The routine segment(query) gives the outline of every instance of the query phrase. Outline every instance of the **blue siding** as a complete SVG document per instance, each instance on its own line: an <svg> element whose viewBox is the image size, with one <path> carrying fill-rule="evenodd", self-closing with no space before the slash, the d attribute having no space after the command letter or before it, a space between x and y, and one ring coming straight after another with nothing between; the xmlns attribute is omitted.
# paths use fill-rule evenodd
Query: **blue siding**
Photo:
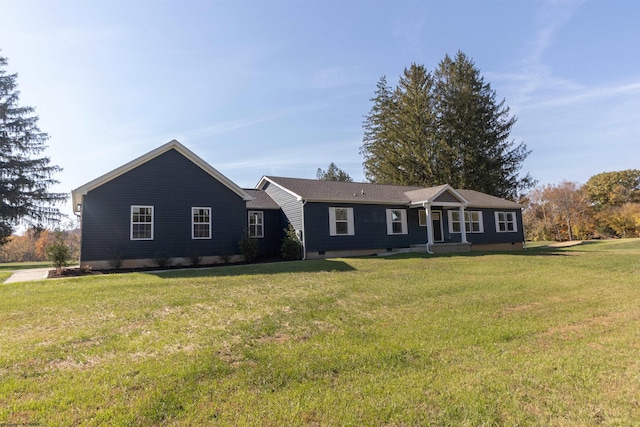
<svg viewBox="0 0 640 427"><path fill-rule="evenodd" d="M203 256L210 256L239 253L238 243L247 225L247 217L245 203L242 198L175 150L169 151L92 190L84 197L82 211L82 261L109 260L117 251L127 259L152 258L161 252L170 257L186 257L193 253ZM130 215L132 205L145 205L154 206L154 239L149 241L130 241ZM191 207L212 207L212 239L195 240L191 239Z"/></svg>
<svg viewBox="0 0 640 427"><path fill-rule="evenodd" d="M258 238L258 255L261 256L268 257L279 256L283 238L284 238L285 234L284 230L287 226L287 221L282 211L278 209L249 209L252 211L262 211L264 220L264 238Z"/></svg>
<svg viewBox="0 0 640 427"><path fill-rule="evenodd" d="M521 210L517 209L479 209L470 207L465 210L470 211L482 211L484 233L466 233L467 240L473 244L488 244L511 243L518 243L524 241L524 234ZM518 230L515 232L496 232L495 212L514 212L516 216ZM461 242L461 233L449 233L449 209L443 209L443 219L444 239L446 243Z"/></svg>
<svg viewBox="0 0 640 427"><path fill-rule="evenodd" d="M402 206L363 204L315 203L310 202L305 205L304 217L305 221L306 243L307 252L331 251L340 250L359 250L393 248L405 248L415 244L426 244L426 227L419 227L418 210ZM355 236L330 236L329 223L329 207L352 207L354 211L354 226ZM407 213L407 221L408 235L387 235L386 209L405 209Z"/></svg>

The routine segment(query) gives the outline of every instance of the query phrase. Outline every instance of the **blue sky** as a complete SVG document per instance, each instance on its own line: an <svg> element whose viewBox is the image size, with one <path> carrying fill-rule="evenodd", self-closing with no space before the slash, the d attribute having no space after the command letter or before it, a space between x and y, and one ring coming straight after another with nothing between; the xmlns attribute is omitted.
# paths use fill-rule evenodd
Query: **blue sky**
<svg viewBox="0 0 640 427"><path fill-rule="evenodd" d="M41 130L49 133L47 156L64 169L54 190L67 192L175 138L242 187L253 187L263 175L315 178L316 169L334 162L358 181L363 180L361 148L363 118L369 111L377 80L385 74L393 87L404 68L415 62L433 70L445 54L454 55L459 49L469 56L518 120L511 134L515 142L524 141L532 152L522 167L542 184L576 181L582 183L596 173L640 167L640 2L635 0L537 1L522 0L446 1L280 1L106 0L62 1L0 0L0 54L9 60L8 72L17 72L22 105L36 106Z"/></svg>

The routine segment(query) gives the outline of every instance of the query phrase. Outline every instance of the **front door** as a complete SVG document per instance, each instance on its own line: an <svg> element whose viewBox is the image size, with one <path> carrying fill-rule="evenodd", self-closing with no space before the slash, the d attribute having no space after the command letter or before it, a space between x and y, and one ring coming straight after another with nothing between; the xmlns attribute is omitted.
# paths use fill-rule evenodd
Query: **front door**
<svg viewBox="0 0 640 427"><path fill-rule="evenodd" d="M433 233L434 242L444 242L443 236L443 232L442 211L432 211L431 214L432 221Z"/></svg>

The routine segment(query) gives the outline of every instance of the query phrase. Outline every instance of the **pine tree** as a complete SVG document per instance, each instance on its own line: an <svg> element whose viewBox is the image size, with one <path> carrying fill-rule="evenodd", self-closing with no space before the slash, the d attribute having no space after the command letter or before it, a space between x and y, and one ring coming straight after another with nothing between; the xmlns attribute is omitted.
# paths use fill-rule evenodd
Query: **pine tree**
<svg viewBox="0 0 640 427"><path fill-rule="evenodd" d="M483 79L475 65L460 51L454 60L446 55L433 75L421 65L412 64L403 74L394 90L387 86L385 76L378 82L372 107L363 124L364 134L361 152L365 159L363 164L366 177L370 182L404 185L434 186L447 183L455 187L477 190L502 197L516 198L519 192L534 185L530 175L519 178L521 164L529 153L523 143L516 145L508 137L516 119L510 116L504 100L496 103L496 94Z"/></svg>
<svg viewBox="0 0 640 427"><path fill-rule="evenodd" d="M352 182L353 180L349 174L335 165L332 161L326 171L320 168L317 169L316 176L318 180L333 181L348 182Z"/></svg>
<svg viewBox="0 0 640 427"><path fill-rule="evenodd" d="M360 150L365 158L365 175L370 182L406 185L437 185L434 153L434 126L432 90L433 83L432 77L423 66L414 64L405 71L393 93L386 83L386 78L382 77L377 85L376 96L371 99L374 104L364 123L364 143Z"/></svg>
<svg viewBox="0 0 640 427"><path fill-rule="evenodd" d="M448 183L454 187L472 189L497 196L515 199L521 191L533 186L534 182L528 174L522 179L518 174L522 163L530 153L524 143L516 144L508 138L517 118L509 115L509 109L504 100L497 102L495 91L485 81L471 59L459 51L453 60L447 55L440 63L434 75L435 81L436 114L438 118L438 137L449 154L446 165L451 167L448 173Z"/></svg>
<svg viewBox="0 0 640 427"><path fill-rule="evenodd" d="M17 91L17 74L8 74L4 69L7 65L7 59L0 56L0 245L12 232L14 227L21 221L29 225L34 225L57 222L63 216L54 205L66 200L66 195L59 193L50 193L47 188L59 182L51 177L62 169L57 166L51 165L48 157L39 157L46 148L45 143L48 139L48 135L40 130L37 124L38 117L34 115L34 107L19 107L19 91Z"/></svg>

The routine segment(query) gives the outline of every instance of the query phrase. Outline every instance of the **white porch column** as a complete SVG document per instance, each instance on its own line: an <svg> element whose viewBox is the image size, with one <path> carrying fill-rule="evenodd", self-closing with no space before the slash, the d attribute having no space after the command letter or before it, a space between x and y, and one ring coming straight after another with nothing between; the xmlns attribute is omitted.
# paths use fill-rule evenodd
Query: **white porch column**
<svg viewBox="0 0 640 427"><path fill-rule="evenodd" d="M466 223L464 215L464 206L460 206L459 211L459 213L461 221L461 235L462 243L468 243L466 233Z"/></svg>
<svg viewBox="0 0 640 427"><path fill-rule="evenodd" d="M427 246L427 250L430 250L430 248L433 244L434 240L433 231L433 226L431 218L432 214L431 213L431 205L429 204L425 204L426 216L427 235L428 239Z"/></svg>

